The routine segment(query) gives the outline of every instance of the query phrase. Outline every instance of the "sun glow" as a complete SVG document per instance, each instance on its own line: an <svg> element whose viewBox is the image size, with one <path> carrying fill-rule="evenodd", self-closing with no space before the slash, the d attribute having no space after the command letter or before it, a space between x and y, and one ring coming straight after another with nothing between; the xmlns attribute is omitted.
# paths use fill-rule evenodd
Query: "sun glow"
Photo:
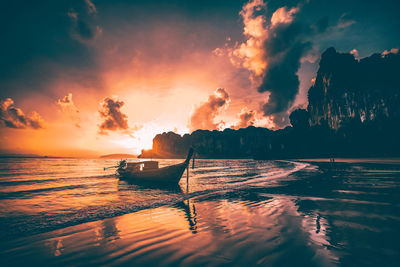
<svg viewBox="0 0 400 267"><path fill-rule="evenodd" d="M140 129L136 131L131 135L121 135L111 141L115 145L120 148L131 151L131 153L138 155L141 154L142 149L151 149L153 144L153 139L156 135L164 132L173 131L179 134L183 134L188 132L188 129L185 127L180 128L174 127L175 128L169 127L165 127L159 123L154 122L150 122L143 125Z"/></svg>
<svg viewBox="0 0 400 267"><path fill-rule="evenodd" d="M204 102L218 88L225 88L232 100L229 104L229 109L225 109L216 117L215 121L225 121L227 128L231 125L244 105L255 110L248 103L257 103L249 100L259 98L258 92L250 93L247 87L249 81L236 73L237 69L227 58L215 55L212 51L221 44L214 39L214 35L209 36L209 28L200 28L196 22L196 34L192 35L191 46L186 44L188 34L193 32L193 27L177 27L164 23L144 26L141 33L131 34L137 32L138 28L129 26L116 31L103 30L102 37L89 45L96 50L94 56L98 65L95 69L79 69L79 76L73 71L69 72L69 68L55 67L54 76L44 86L52 94L44 94L38 90L34 90L21 99L15 98L15 105L28 115L35 111L43 118L46 127L38 129L29 128L25 129L2 128L0 136L0 148L7 152L57 156L95 157L107 154L121 153L140 154L142 149L150 149L155 135L171 131L182 135L189 132L188 125L194 108ZM137 38L138 34L143 34L143 38ZM201 36L207 37L210 44Z"/></svg>

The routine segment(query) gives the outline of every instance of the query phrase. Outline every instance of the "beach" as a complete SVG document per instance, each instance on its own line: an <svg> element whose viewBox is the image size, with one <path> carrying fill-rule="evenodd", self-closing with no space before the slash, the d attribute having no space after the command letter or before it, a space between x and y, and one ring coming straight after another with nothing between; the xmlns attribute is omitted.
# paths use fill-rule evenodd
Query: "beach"
<svg viewBox="0 0 400 267"><path fill-rule="evenodd" d="M53 180L69 182L73 179L77 184L66 184L62 188L53 181L43 182L50 174L44 174L33 179L29 176L1 173L1 222L0 261L2 266L30 265L63 266L126 266L238 266L249 265L272 266L395 266L400 259L400 246L398 242L400 235L400 161L396 159L336 159L333 166L327 159L310 159L298 161L213 160L198 160L194 169L190 169L189 185L186 184L186 172L178 187L163 188L138 186L120 181L110 172L99 176L99 165L112 165L112 161L69 161L70 175L51 174ZM90 172L77 179L71 169L91 165ZM66 164L54 159L41 159L42 166ZM54 193L60 198L56 204L50 200ZM163 160L162 164L169 165L177 160ZM2 161L2 170L11 163ZM87 184L83 187L77 185L83 181Z"/></svg>

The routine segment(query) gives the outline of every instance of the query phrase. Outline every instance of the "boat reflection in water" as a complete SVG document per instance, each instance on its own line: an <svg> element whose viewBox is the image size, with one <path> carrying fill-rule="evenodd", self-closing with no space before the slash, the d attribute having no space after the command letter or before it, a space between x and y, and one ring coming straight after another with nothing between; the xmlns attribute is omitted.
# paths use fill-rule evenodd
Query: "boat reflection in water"
<svg viewBox="0 0 400 267"><path fill-rule="evenodd" d="M196 216L197 216L196 212L196 208L194 203L193 200L189 199L188 199L174 205L174 207L177 207L183 210L186 214L186 218L189 224L189 230L191 230L193 234L196 234L197 232L197 220Z"/></svg>
<svg viewBox="0 0 400 267"><path fill-rule="evenodd" d="M130 181L122 180L119 184L118 190L124 191L131 190L135 192L139 191L148 193L149 192L153 192L154 195L172 195L176 197L173 200L173 207L181 210L185 212L185 217L189 224L189 229L193 233L197 233L196 208L194 202L189 195L189 183L187 184L186 189L186 195L184 192L181 185L177 184L165 184L143 183L138 183ZM177 199L182 199L182 201L176 202ZM158 204L154 203L155 208ZM160 204L161 205L165 203Z"/></svg>

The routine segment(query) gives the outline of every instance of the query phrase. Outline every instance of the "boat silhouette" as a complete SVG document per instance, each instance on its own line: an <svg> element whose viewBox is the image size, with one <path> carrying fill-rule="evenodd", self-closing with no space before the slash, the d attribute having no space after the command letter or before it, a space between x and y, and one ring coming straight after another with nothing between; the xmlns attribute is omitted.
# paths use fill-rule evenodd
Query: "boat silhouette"
<svg viewBox="0 0 400 267"><path fill-rule="evenodd" d="M153 160L138 162L126 162L125 160L121 161L118 167L117 172L120 179L128 180L138 182L151 183L174 184L178 184L185 170L188 166L193 154L193 150L191 147L185 161L181 163L160 168L158 166L158 162Z"/></svg>

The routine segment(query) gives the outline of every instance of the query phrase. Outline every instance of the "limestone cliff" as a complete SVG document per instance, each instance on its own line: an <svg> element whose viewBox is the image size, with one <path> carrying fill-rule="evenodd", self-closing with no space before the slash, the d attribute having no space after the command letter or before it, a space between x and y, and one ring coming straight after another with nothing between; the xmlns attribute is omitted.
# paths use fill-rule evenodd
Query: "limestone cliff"
<svg viewBox="0 0 400 267"><path fill-rule="evenodd" d="M310 89L308 93L308 101L309 99L308 111L310 115L312 125L320 124L326 121L331 128L336 129L340 128L343 124L351 120L359 120L362 122L371 121L381 117L392 118L399 117L400 111L400 55L391 53L385 55L377 54L362 59L358 61L352 54L344 53L339 53L333 48L329 48L322 54L319 69L314 84Z"/></svg>

